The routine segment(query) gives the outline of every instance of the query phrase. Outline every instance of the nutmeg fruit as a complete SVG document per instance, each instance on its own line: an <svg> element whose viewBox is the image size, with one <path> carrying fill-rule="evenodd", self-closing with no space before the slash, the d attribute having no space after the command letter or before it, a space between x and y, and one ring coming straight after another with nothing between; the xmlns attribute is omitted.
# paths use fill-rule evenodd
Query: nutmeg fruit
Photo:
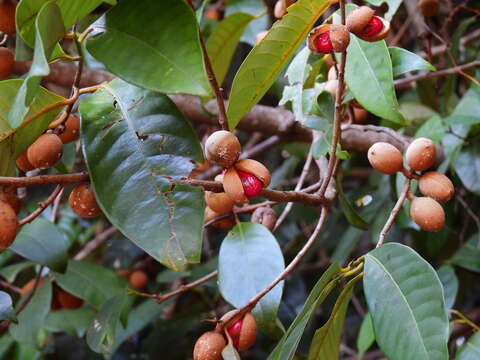
<svg viewBox="0 0 480 360"><path fill-rule="evenodd" d="M430 17L434 16L438 14L440 8L440 4L438 0L420 0L419 2L419 6L422 13L424 17Z"/></svg>
<svg viewBox="0 0 480 360"><path fill-rule="evenodd" d="M145 289L148 283L148 278L147 274L143 271L139 270L134 270L130 275L128 279L130 284L133 288L141 290Z"/></svg>
<svg viewBox="0 0 480 360"><path fill-rule="evenodd" d="M16 214L14 210L8 203L4 201L0 201L0 251L7 249L13 242L16 236L18 225Z"/></svg>
<svg viewBox="0 0 480 360"><path fill-rule="evenodd" d="M102 213L100 208L97 202L93 191L90 184L80 184L73 189L69 197L69 204L71 208L75 213L84 218L93 218L98 216Z"/></svg>
<svg viewBox="0 0 480 360"><path fill-rule="evenodd" d="M312 29L309 34L307 40L308 49L315 53L319 53L328 54L333 51L338 52L343 52L348 47L350 39L350 35L345 25L337 24L323 24Z"/></svg>
<svg viewBox="0 0 480 360"><path fill-rule="evenodd" d="M258 207L252 214L251 218L251 222L261 224L271 231L274 229L276 222L277 219L275 211L272 208L268 207Z"/></svg>
<svg viewBox="0 0 480 360"><path fill-rule="evenodd" d="M443 174L435 171L431 171L422 175L419 180L419 187L420 191L423 195L434 199L441 202L445 202L451 199L454 193L454 188L453 184L449 178Z"/></svg>
<svg viewBox="0 0 480 360"><path fill-rule="evenodd" d="M55 297L56 301L60 307L66 309L70 310L74 310L80 308L83 304L83 300L79 298L74 295L67 292L61 289L57 289Z"/></svg>
<svg viewBox="0 0 480 360"><path fill-rule="evenodd" d="M391 175L402 170L403 168L403 160L401 152L394 146L388 143L384 142L377 142L370 147L368 151L368 159L373 168L385 174Z"/></svg>
<svg viewBox="0 0 480 360"><path fill-rule="evenodd" d="M374 15L374 10L366 6L361 6L351 11L347 17L346 24L347 29L363 40L369 41L371 42L380 40L385 38L390 31L390 23L382 18Z"/></svg>
<svg viewBox="0 0 480 360"><path fill-rule="evenodd" d="M64 131L60 134L58 136L63 143L64 144L65 144L78 140L78 139L80 135L80 119L75 115L70 114L64 124Z"/></svg>
<svg viewBox="0 0 480 360"><path fill-rule="evenodd" d="M226 347L227 343L223 335L214 331L210 331L203 334L196 342L194 347L193 356L193 360L222 360L222 350Z"/></svg>
<svg viewBox="0 0 480 360"><path fill-rule="evenodd" d="M44 169L53 167L61 159L63 152L63 144L59 137L52 133L47 133L42 135L32 144L28 147L27 152L27 157L29 162L36 168Z"/></svg>
<svg viewBox="0 0 480 360"><path fill-rule="evenodd" d="M224 173L223 185L225 193L236 203L248 203L248 198L258 196L264 187L266 187L270 184L271 176L269 170L262 164L255 160L249 159L245 159L237 162Z"/></svg>
<svg viewBox="0 0 480 360"><path fill-rule="evenodd" d="M233 215L231 215L227 217L219 220L211 224L211 226L222 229L229 229L235 225L235 220ZM205 212L205 223L207 223L223 215L225 214L223 214L217 213L208 207L206 207Z"/></svg>
<svg viewBox="0 0 480 360"><path fill-rule="evenodd" d="M348 15L346 19L346 26L349 31L355 34L360 33L368 24L371 19L374 15L374 10L367 6L360 6L351 11Z"/></svg>
<svg viewBox="0 0 480 360"><path fill-rule="evenodd" d="M425 138L418 138L413 141L408 147L406 153L406 159L408 164L412 170L417 171L422 171L426 170L431 167L434 163L436 158L436 149L435 145L432 140Z"/></svg>
<svg viewBox="0 0 480 360"><path fill-rule="evenodd" d="M17 2L12 0L4 0L0 2L0 31L8 35L13 35L16 31L15 19Z"/></svg>
<svg viewBox="0 0 480 360"><path fill-rule="evenodd" d="M14 56L13 52L9 49L4 47L0 47L0 80L8 78L11 74L13 70L14 66Z"/></svg>
<svg viewBox="0 0 480 360"><path fill-rule="evenodd" d="M243 318L238 316L234 316L225 326L232 340L234 347L240 351L246 350L253 346L255 342L257 334L257 327L255 319L252 314L248 311ZM232 310L224 315L221 320L224 319L236 310Z"/></svg>
<svg viewBox="0 0 480 360"><path fill-rule="evenodd" d="M0 190L0 202L3 201L10 205L16 214L18 214L20 210L22 205L20 200L16 194L16 189L8 189L4 188L2 192L2 190Z"/></svg>
<svg viewBox="0 0 480 360"><path fill-rule="evenodd" d="M36 168L29 162L27 155L27 153L25 150L16 160L16 165L18 169L24 172L27 172L32 170Z"/></svg>
<svg viewBox="0 0 480 360"><path fill-rule="evenodd" d="M431 198L427 197L415 197L411 204L410 211L410 215L416 224L420 226L423 230L431 232L437 232L442 229L445 223L445 214L443 209L441 205L435 200Z"/></svg>
<svg viewBox="0 0 480 360"><path fill-rule="evenodd" d="M241 151L241 145L237 137L233 133L223 130L215 132L209 136L205 144L205 156L209 161L222 167L227 168L233 165L237 161Z"/></svg>
<svg viewBox="0 0 480 360"><path fill-rule="evenodd" d="M205 199L207 206L215 212L222 214L228 213L232 211L234 204L233 199L232 201L225 192L216 193L207 191L205 193Z"/></svg>

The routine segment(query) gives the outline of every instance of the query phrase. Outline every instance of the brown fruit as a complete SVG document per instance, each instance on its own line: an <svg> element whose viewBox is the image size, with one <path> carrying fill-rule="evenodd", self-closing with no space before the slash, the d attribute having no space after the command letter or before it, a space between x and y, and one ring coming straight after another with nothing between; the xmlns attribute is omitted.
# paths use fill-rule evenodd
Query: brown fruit
<svg viewBox="0 0 480 360"><path fill-rule="evenodd" d="M224 229L229 229L235 225L235 220L233 216L234 215L227 217L217 221L211 224L213 227ZM219 217L223 215L218 213L217 213L208 207L206 207L205 212L205 223L207 223L214 219Z"/></svg>
<svg viewBox="0 0 480 360"><path fill-rule="evenodd" d="M235 168L228 168L224 175L223 186L225 192L230 199L236 203L244 204L248 202L248 200L244 193L242 182Z"/></svg>
<svg viewBox="0 0 480 360"><path fill-rule="evenodd" d="M231 212L233 208L234 203L228 196L225 192L217 193L206 191L205 194L205 199L207 206L217 213L223 214Z"/></svg>
<svg viewBox="0 0 480 360"><path fill-rule="evenodd" d="M24 172L27 172L32 170L36 168L29 162L27 155L27 153L25 150L16 160L16 165L18 169Z"/></svg>
<svg viewBox="0 0 480 360"><path fill-rule="evenodd" d="M263 31L257 34L255 38L255 44L258 45L265 37L268 33L268 30L264 30L266 31Z"/></svg>
<svg viewBox="0 0 480 360"><path fill-rule="evenodd" d="M359 124L363 124L365 123L368 116L368 111L362 108L355 107L353 108L354 114L354 123Z"/></svg>
<svg viewBox="0 0 480 360"><path fill-rule="evenodd" d="M83 300L63 290L59 289L56 291L56 295L55 297L57 302L60 306L60 307L65 309L74 310L80 308L83 304Z"/></svg>
<svg viewBox="0 0 480 360"><path fill-rule="evenodd" d="M16 31L15 20L15 16L17 3L11 0L4 0L0 2L0 31L8 35L13 35Z"/></svg>
<svg viewBox="0 0 480 360"><path fill-rule="evenodd" d="M312 29L308 35L307 41L307 45L310 50L315 53L320 53L327 54L332 51L338 52L342 52L348 47L350 39L350 35L346 27L340 24L323 24Z"/></svg>
<svg viewBox="0 0 480 360"><path fill-rule="evenodd" d="M422 175L419 180L419 189L423 195L434 199L441 202L445 202L451 199L454 193L454 188L453 184L449 178L443 174L434 171L430 171Z"/></svg>
<svg viewBox="0 0 480 360"><path fill-rule="evenodd" d="M13 242L16 236L18 225L16 214L14 210L8 203L4 201L0 201L0 251L7 249Z"/></svg>
<svg viewBox="0 0 480 360"><path fill-rule="evenodd" d="M255 210L252 214L251 218L251 222L256 223L262 224L263 225L271 231L273 231L277 219L275 211L272 208L268 207L260 207Z"/></svg>
<svg viewBox="0 0 480 360"><path fill-rule="evenodd" d="M204 14L204 18L214 20L220 20L221 15L219 11L216 7L212 7L207 10L206 10Z"/></svg>
<svg viewBox="0 0 480 360"><path fill-rule="evenodd" d="M251 159L244 159L235 163L234 167L237 170L249 173L253 175L257 178L262 182L264 187L266 187L270 184L271 176L269 170L261 163L255 160Z"/></svg>
<svg viewBox="0 0 480 360"><path fill-rule="evenodd" d="M64 131L60 134L58 136L63 143L64 144L72 142L78 140L78 139L80 135L80 119L76 116L71 114L65 122L64 125L65 126Z"/></svg>
<svg viewBox="0 0 480 360"><path fill-rule="evenodd" d="M132 287L141 290L145 289L148 283L148 277L146 273L145 272L140 270L136 270L131 273L129 277L129 282Z"/></svg>
<svg viewBox="0 0 480 360"><path fill-rule="evenodd" d="M419 2L419 6L422 13L424 17L430 17L434 16L438 14L440 8L440 4L438 0L420 0Z"/></svg>
<svg viewBox="0 0 480 360"><path fill-rule="evenodd" d="M234 317L226 326L227 331L232 339L233 344L239 351L243 351L248 349L253 346L255 342L257 334L257 327L255 319L249 311L243 318ZM230 312L226 314L222 318L226 317Z"/></svg>
<svg viewBox="0 0 480 360"><path fill-rule="evenodd" d="M378 18L383 24L382 30L378 33L372 36L367 36L369 37L358 35L361 39L370 42L374 42L385 39L389 34L391 29L391 27L390 22L382 18L378 17Z"/></svg>
<svg viewBox="0 0 480 360"><path fill-rule="evenodd" d="M99 216L102 212L97 202L94 194L90 184L80 184L73 189L69 197L69 203L72 210L80 216L84 218L93 218Z"/></svg>
<svg viewBox="0 0 480 360"><path fill-rule="evenodd" d="M330 38L334 52L342 52L346 50L349 44L350 40L350 34L345 25L338 24L334 24L330 26Z"/></svg>
<svg viewBox="0 0 480 360"><path fill-rule="evenodd" d="M16 194L16 190L14 189L13 191L5 188L0 193L0 202L3 201L10 205L16 214L18 214L20 210L22 205L20 200Z"/></svg>
<svg viewBox="0 0 480 360"><path fill-rule="evenodd" d="M196 342L194 347L193 356L193 360L222 360L222 350L226 347L227 343L223 335L217 332L211 331L203 334Z"/></svg>
<svg viewBox="0 0 480 360"><path fill-rule="evenodd" d="M225 168L232 166L237 160L241 151L241 146L239 140L233 133L223 130L215 132L209 136L205 144L205 157L211 162Z"/></svg>
<svg viewBox="0 0 480 360"><path fill-rule="evenodd" d="M445 223L445 215L444 211L442 207L438 202L431 198L427 197L415 197L411 204L410 211L410 215L416 224L420 226L424 230L431 232L437 232L442 229Z"/></svg>
<svg viewBox="0 0 480 360"><path fill-rule="evenodd" d="M373 144L368 151L368 159L373 168L385 174L393 174L402 170L403 166L403 160L401 152L394 146L388 143L382 142L378 142Z"/></svg>
<svg viewBox="0 0 480 360"><path fill-rule="evenodd" d="M14 66L14 56L13 52L9 49L4 47L0 47L0 80L8 78L11 74L13 70ZM1 19L1 14L0 17Z"/></svg>
<svg viewBox="0 0 480 360"><path fill-rule="evenodd" d="M27 152L27 157L29 162L36 168L44 169L52 167L61 159L63 152L63 144L59 137L52 133L48 133L42 135L32 144L28 147Z"/></svg>
<svg viewBox="0 0 480 360"><path fill-rule="evenodd" d="M367 25L371 19L374 15L374 10L366 6L360 6L350 12L346 19L346 26L349 31L355 34L360 33Z"/></svg>
<svg viewBox="0 0 480 360"><path fill-rule="evenodd" d="M434 163L436 158L436 148L434 143L430 139L424 138L418 138L413 141L408 147L406 153L406 159L408 164L412 170L417 171L422 171L426 170L431 167Z"/></svg>
<svg viewBox="0 0 480 360"><path fill-rule="evenodd" d="M32 291L34 287L36 279L34 278L30 280L21 288L20 294L22 297L26 295ZM41 278L37 287L37 288L43 285L45 279Z"/></svg>

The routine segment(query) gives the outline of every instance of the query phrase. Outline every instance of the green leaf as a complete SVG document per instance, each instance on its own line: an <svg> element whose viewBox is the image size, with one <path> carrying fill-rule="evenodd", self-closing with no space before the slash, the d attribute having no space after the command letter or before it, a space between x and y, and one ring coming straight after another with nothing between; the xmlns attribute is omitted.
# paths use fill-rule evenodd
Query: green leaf
<svg viewBox="0 0 480 360"><path fill-rule="evenodd" d="M36 348L38 331L43 327L46 317L50 309L52 293L52 286L50 281L45 281L42 286L38 287L34 295L28 304L18 316L18 324L12 323L10 324L9 329L11 335L17 342L25 343ZM24 297L21 301L25 301Z"/></svg>
<svg viewBox="0 0 480 360"><path fill-rule="evenodd" d="M52 312L49 313L46 319L45 326L46 329L52 332L64 332L72 336L83 337L96 313L91 309L84 307L74 310L67 310L63 309Z"/></svg>
<svg viewBox="0 0 480 360"><path fill-rule="evenodd" d="M23 226L17 236L15 241L10 247L11 250L27 259L39 264L46 265L51 269L57 271L63 271L66 263L68 246L68 240L65 234L52 223L44 218L40 217L32 222Z"/></svg>
<svg viewBox="0 0 480 360"><path fill-rule="evenodd" d="M480 357L480 332L476 332L475 334L471 336L467 342L461 347L456 357L457 360L478 360Z"/></svg>
<svg viewBox="0 0 480 360"><path fill-rule="evenodd" d="M289 328L268 358L268 360L291 360L294 356L303 333L308 323L315 314L315 312L328 295L332 289L336 286L338 279L333 278L338 274L340 267L334 263L324 272L311 291L303 307Z"/></svg>
<svg viewBox="0 0 480 360"><path fill-rule="evenodd" d="M359 359L363 358L362 357L373 344L375 340L375 334L372 319L370 313L367 313L364 318L361 325L359 333L357 339L357 344Z"/></svg>
<svg viewBox="0 0 480 360"><path fill-rule="evenodd" d="M104 33L88 41L87 46L89 52L99 61L105 64L108 70L117 75L126 81L144 88L164 93L186 93L196 95L205 96L210 93L210 87L204 66L199 40L199 30L195 15L190 5L184 0L144 0L140 1L132 0L124 0L106 14Z"/></svg>
<svg viewBox="0 0 480 360"><path fill-rule="evenodd" d="M235 13L242 12L253 15L255 18L246 28L241 38L241 41L255 47L255 39L257 34L266 29L269 25L269 20L267 14L267 9L263 1L253 0L227 0L225 8L225 17Z"/></svg>
<svg viewBox="0 0 480 360"><path fill-rule="evenodd" d="M336 263L343 264L347 260L354 249L365 233L357 228L352 226L345 230L338 239L338 243L336 246L331 258L331 261Z"/></svg>
<svg viewBox="0 0 480 360"><path fill-rule="evenodd" d="M329 7L329 2L325 0L300 0L288 8L288 12L282 19L275 22L266 36L249 54L240 67L233 81L227 113L231 131L235 128L240 120L265 94L296 51L309 31L316 21Z"/></svg>
<svg viewBox="0 0 480 360"><path fill-rule="evenodd" d="M444 265L437 270L437 273L442 284L444 292L445 304L447 309L451 309L453 307L458 291L459 286L459 282L454 270L452 266L448 265Z"/></svg>
<svg viewBox="0 0 480 360"><path fill-rule="evenodd" d="M403 0L366 0L366 3L367 2L374 6L378 7L383 3L389 4L388 5L388 10L385 14L384 17L389 21L391 20L402 3Z"/></svg>
<svg viewBox="0 0 480 360"><path fill-rule="evenodd" d="M246 13L239 12L230 15L225 18L220 23L213 31L206 43L207 52L209 56L216 79L219 85L223 83L239 41L245 29L255 17Z"/></svg>
<svg viewBox="0 0 480 360"><path fill-rule="evenodd" d="M231 342L222 350L222 356L223 360L241 360L241 358L237 351Z"/></svg>
<svg viewBox="0 0 480 360"><path fill-rule="evenodd" d="M28 261L24 261L22 262L17 263L4 267L0 268L0 275L5 278L8 282L13 283L20 272L29 267L36 265L32 262Z"/></svg>
<svg viewBox="0 0 480 360"><path fill-rule="evenodd" d="M35 44L33 61L29 71L17 94L16 95L8 115L8 122L13 129L19 127L30 110L31 105L39 89L39 85L41 80L44 76L48 75L50 71L47 58L49 58L55 45L65 35L65 28L62 21L60 10L55 3L47 2L40 10L35 22Z"/></svg>
<svg viewBox="0 0 480 360"><path fill-rule="evenodd" d="M347 219L350 224L355 227L364 230L369 230L369 225L359 214L353 207L349 200L346 197L344 193L341 185L341 181L337 181L337 187L339 198L341 208L343 213Z"/></svg>
<svg viewBox="0 0 480 360"><path fill-rule="evenodd" d="M5 357L8 353L14 343L14 340L7 334L5 335L3 335L0 339L0 358L5 358Z"/></svg>
<svg viewBox="0 0 480 360"><path fill-rule="evenodd" d="M286 70L285 75L287 78L290 85L298 84L303 84L307 78L309 74L312 66L308 64L308 62L311 52L308 47L304 47L302 50L297 53Z"/></svg>
<svg viewBox="0 0 480 360"><path fill-rule="evenodd" d="M447 128L444 124L441 118L437 116L433 116L428 120L419 128L415 134L415 138L424 137L428 137L433 141L440 144L447 130Z"/></svg>
<svg viewBox="0 0 480 360"><path fill-rule="evenodd" d="M310 348L308 358L310 360L338 359L340 354L340 339L345 318L348 307L355 285L362 277L360 274L353 279L349 281L338 298L327 322L315 332Z"/></svg>
<svg viewBox="0 0 480 360"><path fill-rule="evenodd" d="M12 305L12 301L11 297L8 293L1 291L0 292L0 320L10 320L14 318L15 314Z"/></svg>
<svg viewBox="0 0 480 360"><path fill-rule="evenodd" d="M393 71L393 77L395 78L403 74L413 71L417 70L436 71L436 69L433 65L426 61L421 57L414 53L408 51L402 48L396 47L388 47L392 61Z"/></svg>
<svg viewBox="0 0 480 360"><path fill-rule="evenodd" d="M78 297L83 299L92 306L99 308L108 300L113 296L126 293L127 281L123 278L117 275L112 271L104 267L87 262L79 261L69 261L67 271L63 274L54 273L58 285L68 292Z"/></svg>
<svg viewBox="0 0 480 360"><path fill-rule="evenodd" d="M110 353L115 344L116 329L119 322L125 299L125 295L118 295L113 297L104 304L96 315L87 331L86 337L86 341L89 347L94 351L100 353Z"/></svg>
<svg viewBox="0 0 480 360"><path fill-rule="evenodd" d="M229 303L238 308L246 304L249 300L273 281L284 270L284 259L277 241L267 228L262 225L254 223L239 223L230 231L223 241L219 253L219 288L222 295ZM263 297L254 309L253 313L260 328L269 333L274 333L276 328L275 322L283 288L282 281Z"/></svg>
<svg viewBox="0 0 480 360"><path fill-rule="evenodd" d="M442 285L434 269L411 248L397 243L388 243L368 253L365 259L365 266L364 289L367 303L373 320L377 342L388 359L393 360L448 360L447 344L449 331L448 319L444 301Z"/></svg>
<svg viewBox="0 0 480 360"><path fill-rule="evenodd" d="M451 263L458 266L471 271L475 272L480 273L480 232L471 236L467 242L455 253L451 259Z"/></svg>
<svg viewBox="0 0 480 360"><path fill-rule="evenodd" d="M202 151L193 129L187 120L167 96L138 88L117 79L105 85L104 89L87 98L81 105L83 151L97 199L105 215L123 234L161 263L175 270L184 268L186 263L199 263L203 232L204 202L202 189L179 183L182 178L186 178L194 167L190 159L202 162Z"/></svg>
<svg viewBox="0 0 480 360"><path fill-rule="evenodd" d="M457 156L453 166L460 179L467 189L479 195L480 195L480 142L475 142L469 146L463 148Z"/></svg>

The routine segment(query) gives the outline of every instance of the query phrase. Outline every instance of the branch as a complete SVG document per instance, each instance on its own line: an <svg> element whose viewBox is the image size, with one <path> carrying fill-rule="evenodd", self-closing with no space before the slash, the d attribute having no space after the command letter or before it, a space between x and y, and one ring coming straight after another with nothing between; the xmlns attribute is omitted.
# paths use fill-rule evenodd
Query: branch
<svg viewBox="0 0 480 360"><path fill-rule="evenodd" d="M97 235L91 240L75 255L74 260L82 260L99 247L119 230L114 226L109 227L109 228Z"/></svg>
<svg viewBox="0 0 480 360"><path fill-rule="evenodd" d="M18 226L22 226L32 221L40 215L57 197L61 192L63 190L63 186L61 185L57 185L57 186L48 198L43 202L39 203L39 207L34 211L26 217L18 222Z"/></svg>
<svg viewBox="0 0 480 360"><path fill-rule="evenodd" d="M0 177L0 185L10 185L13 187L24 187L40 185L62 184L63 185L72 184L76 184L89 181L89 177L87 173L82 172L82 173L65 174L57 175L43 175L28 177Z"/></svg>

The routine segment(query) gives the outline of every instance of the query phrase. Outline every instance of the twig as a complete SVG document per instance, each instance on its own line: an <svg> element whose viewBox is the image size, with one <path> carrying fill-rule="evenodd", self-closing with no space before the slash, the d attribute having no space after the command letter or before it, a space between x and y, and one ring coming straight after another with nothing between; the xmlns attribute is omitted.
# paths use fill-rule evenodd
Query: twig
<svg viewBox="0 0 480 360"><path fill-rule="evenodd" d="M75 184L89 181L89 177L87 173L82 172L82 173L65 174L57 175L43 175L28 177L0 177L0 185L10 185L14 187L24 187L41 185L60 184L66 185L69 184Z"/></svg>
<svg viewBox="0 0 480 360"><path fill-rule="evenodd" d="M63 187L59 194L55 199L53 205L50 221L53 223L55 223L57 219L58 213L60 209L60 206L64 189Z"/></svg>
<svg viewBox="0 0 480 360"><path fill-rule="evenodd" d="M57 185L57 186L48 198L43 202L39 203L39 207L34 211L26 217L22 219L18 222L18 226L22 226L32 221L40 215L57 197L63 189L63 185Z"/></svg>
<svg viewBox="0 0 480 360"><path fill-rule="evenodd" d="M476 331L480 331L480 327L477 325L466 316L462 313L459 311L454 309L450 309L449 312L454 315L455 315L461 319L458 323L463 323L468 325L474 329Z"/></svg>
<svg viewBox="0 0 480 360"><path fill-rule="evenodd" d="M247 213L252 212L258 208L266 206L272 206L278 204L275 202L270 201L266 201L264 202L263 202L238 208L234 208L233 211L225 214L223 214L213 219L212 219L204 224L204 227L207 227L216 222L229 217L233 215L234 213L236 214Z"/></svg>
<svg viewBox="0 0 480 360"><path fill-rule="evenodd" d="M4 288L12 291L19 294L21 293L21 289L18 287L6 281L0 280L0 286Z"/></svg>
<svg viewBox="0 0 480 360"><path fill-rule="evenodd" d="M119 230L114 226L112 226L97 235L91 240L74 256L74 260L82 260L95 250L117 232Z"/></svg>

